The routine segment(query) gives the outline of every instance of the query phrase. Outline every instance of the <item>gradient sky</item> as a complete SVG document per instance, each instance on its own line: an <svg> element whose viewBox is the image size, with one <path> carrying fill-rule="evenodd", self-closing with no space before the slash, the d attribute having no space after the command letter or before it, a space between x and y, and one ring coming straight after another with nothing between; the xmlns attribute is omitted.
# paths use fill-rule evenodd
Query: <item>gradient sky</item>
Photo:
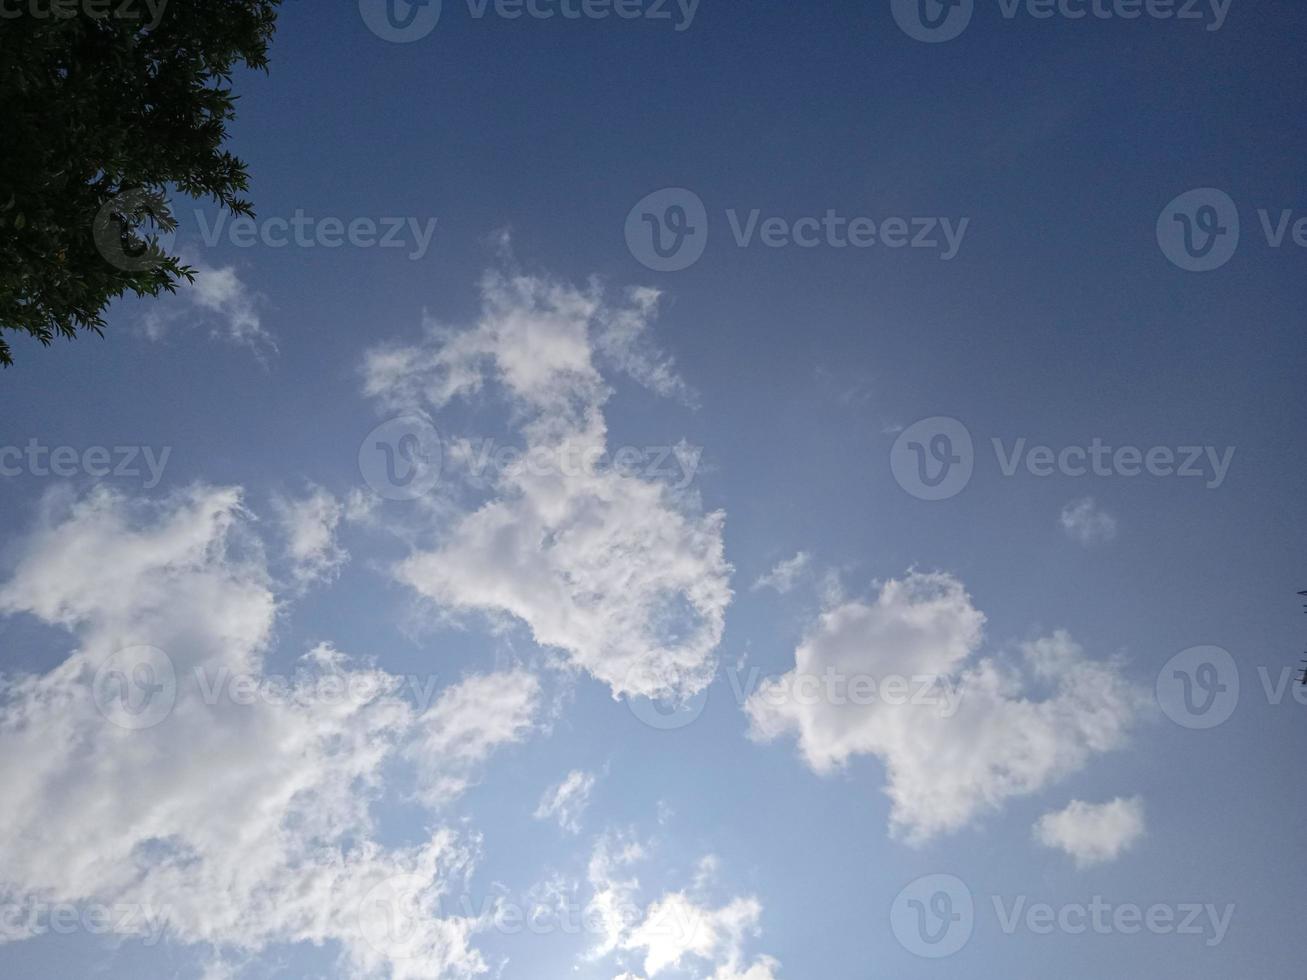
<svg viewBox="0 0 1307 980"><path fill-rule="evenodd" d="M384 4L286 2L267 75L242 76L232 147L253 172L255 244L227 235L210 203L176 200L178 247L201 272L196 289L112 307L106 337L44 348L20 336L0 385L0 787L0 975L18 977L387 977L621 980L974 977L1299 977L1307 830L1307 709L1289 681L1307 636L1303 522L1304 234L1301 3L1193 3L1197 19L1118 16L1131 3L962 3L932 36L910 2L665 4L669 18L507 17L448 0L431 32L401 44L377 35ZM399 682L400 698L288 707L202 696L216 671L265 678L301 671ZM921 676L960 694L958 708L801 696L771 683L830 668L847 677ZM167 717L134 731L105 699L107 669L136 682L141 646L159 650L178 677ZM157 937L47 928L40 904L157 912ZM400 248L322 243L323 221L401 218ZM674 227L691 224L676 272L656 268L650 229ZM874 221L876 242L860 248L826 238L827 217ZM538 468L479 467L487 443L540 450ZM948 219L958 247L890 247L896 217L923 241ZM609 450L597 468L558 473L561 446ZM503 924L512 909L552 908L538 934ZM441 464L407 485L384 474L409 471L417 444ZM393 899L410 944L367 917ZM300 213L311 245L269 243ZM1076 910L1128 908L1098 932ZM95 448L140 473L100 474ZM558 908L592 912L580 929L563 927ZM1199 476L1163 474L1191 451ZM75 450L61 473L39 452ZM777 217L815 245L782 241ZM1103 473L1078 470L1096 444Z"/></svg>

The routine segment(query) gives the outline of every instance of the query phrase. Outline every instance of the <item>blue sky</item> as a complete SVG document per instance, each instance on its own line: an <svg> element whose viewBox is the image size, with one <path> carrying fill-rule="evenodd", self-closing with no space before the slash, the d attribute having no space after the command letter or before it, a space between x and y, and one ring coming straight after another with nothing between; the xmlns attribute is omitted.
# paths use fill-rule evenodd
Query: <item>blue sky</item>
<svg viewBox="0 0 1307 980"><path fill-rule="evenodd" d="M382 4L285 4L268 75L242 76L232 149L250 164L258 221L234 232L207 203L177 200L178 246L202 275L179 297L114 305L106 335L44 349L18 338L4 378L0 541L2 973L7 976L523 978L773 980L808 977L1298 975L1302 957L1287 940L1302 920L1304 703L1291 680L1307 628L1294 593L1307 587L1301 532L1304 252L1299 4L1082 3L627 4L637 16L517 17L446 0L431 31L387 41Z"/></svg>

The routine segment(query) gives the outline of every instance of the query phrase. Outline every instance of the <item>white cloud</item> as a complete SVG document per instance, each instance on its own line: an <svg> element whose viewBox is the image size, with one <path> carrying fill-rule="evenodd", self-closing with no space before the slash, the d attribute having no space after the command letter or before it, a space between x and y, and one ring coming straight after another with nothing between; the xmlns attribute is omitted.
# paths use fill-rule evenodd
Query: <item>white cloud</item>
<svg viewBox="0 0 1307 980"><path fill-rule="evenodd" d="M1128 799L1120 798L1098 805L1075 801L1061 811L1047 813L1037 822L1034 831L1037 840L1046 847L1062 850L1075 859L1077 866L1082 868L1113 861L1135 844L1145 833L1145 819L1143 803L1139 797Z"/></svg>
<svg viewBox="0 0 1307 980"><path fill-rule="evenodd" d="M914 573L886 583L873 601L840 600L826 608L795 651L796 671L760 687L746 704L755 738L770 739L794 732L805 761L818 773L830 773L858 755L874 755L884 762L893 833L916 843L961 828L985 812L997 810L1010 797L1031 794L1085 766L1094 755L1122 746L1142 697L1122 676L1118 665L1090 660L1063 631L1021 645L1019 662L1010 666L992 657L978 657L985 618L974 606L962 583L950 575ZM848 696L795 697L797 679L909 678L908 698ZM940 703L912 704L910 699L923 689L913 679L920 677Z"/></svg>
<svg viewBox="0 0 1307 980"><path fill-rule="evenodd" d="M460 796L474 781L476 771L499 747L523 741L534 728L540 700L540 682L535 676L524 668L490 674L473 676L446 690L417 723L421 733L408 752L418 765L421 785L419 796L429 806L437 808Z"/></svg>
<svg viewBox="0 0 1307 980"><path fill-rule="evenodd" d="M1060 516L1060 525L1069 537L1087 546L1109 542L1115 538L1117 533L1117 521L1113 516L1099 508L1093 498L1086 497L1067 504L1063 509Z"/></svg>
<svg viewBox="0 0 1307 980"><path fill-rule="evenodd" d="M480 845L474 835L436 827L408 845L384 846L376 838L371 809L383 792L382 774L422 729L424 739L459 712L447 710L422 719L398 696L342 697L340 691L396 692L399 679L322 645L302 660L291 686L273 697L239 698L226 681L246 673L260 679L281 602L273 591L259 541L235 489L195 487L162 501L142 504L100 489L82 500L60 492L47 497L38 526L15 552L13 575L0 586L0 615L27 614L70 633L70 652L48 672L0 677L0 890L2 901L131 904L152 910L149 920L176 943L200 945L212 952L211 976L272 946L287 943L335 944L349 975L404 980L466 978L483 972L485 963L470 943L481 922L438 913L440 896L463 890ZM421 914L410 922L403 950L397 952L368 930L363 900L400 875ZM495 736L482 733L464 738L446 734L452 754L483 760ZM164 707L151 728L120 727L127 704ZM143 644L163 650L142 674L120 651Z"/></svg>
<svg viewBox="0 0 1307 980"><path fill-rule="evenodd" d="M794 557L780 562L769 572L758 579L751 588L755 591L770 588L781 594L787 594L793 589L800 577L807 573L810 566L810 556L805 552L800 551Z"/></svg>
<svg viewBox="0 0 1307 980"><path fill-rule="evenodd" d="M639 900L640 884L626 869L648 857L644 848L629 838L608 834L598 840L590 865L589 878L596 895L589 909L604 911L605 936L589 958L601 959L613 954L624 960L627 953L641 957L641 977L628 969L615 980L649 980L668 970L678 970L706 963L713 971L711 980L775 980L780 963L766 955L746 963L745 944L760 933L761 904L754 897L736 897L718 906L705 896L718 869L718 860L710 855L700 862L691 891L666 892L644 908Z"/></svg>
<svg viewBox="0 0 1307 980"><path fill-rule="evenodd" d="M700 514L662 482L630 475L609 467L514 467L495 476L495 499L455 520L435 549L418 549L395 570L400 580L449 611L509 615L528 625L538 643L564 652L570 663L609 685L614 693L683 699L701 691L712 679L730 593L722 536L723 514ZM622 336L639 336L656 305L646 291L634 291L626 307L609 306L595 286L585 291L532 277L488 274L482 284L483 310L477 325L461 332L433 326L418 345L378 347L366 356L364 390L391 408L440 410L452 399L478 392L491 380L507 394L526 452L553 459L583 459L607 449L607 428L602 408L611 392L596 366L596 344L617 323ZM667 390L666 371L637 370L628 359L624 367Z"/></svg>
<svg viewBox="0 0 1307 980"><path fill-rule="evenodd" d="M141 330L149 340L161 340L180 322L191 324L198 322L209 327L211 335L251 349L261 358L277 349L275 339L263 326L259 310L259 298L239 276L234 266L213 267L192 255L183 255L181 259L195 270L195 282L180 281L175 294L153 298L142 321Z"/></svg>
<svg viewBox="0 0 1307 980"><path fill-rule="evenodd" d="M334 579L348 558L348 553L337 543L336 533L345 509L330 493L319 487L311 487L307 495L296 500L279 495L273 499L273 506L285 541L286 551L292 565L291 572L297 584L304 587Z"/></svg>
<svg viewBox="0 0 1307 980"><path fill-rule="evenodd" d="M638 879L629 870L646 856L644 847L630 836L610 833L602 836L596 843L588 865L587 877L594 895L587 909L599 934L590 959L601 959L620 949L626 935L637 917L635 913L640 887Z"/></svg>
<svg viewBox="0 0 1307 980"><path fill-rule="evenodd" d="M579 833L581 829L580 820L590 803L590 798L596 783L596 774L573 770L562 782L546 791L534 813L535 820L555 819L564 831L573 834Z"/></svg>
<svg viewBox="0 0 1307 980"><path fill-rule="evenodd" d="M644 952L643 972L651 978L666 970L678 968L688 959L721 960L721 966L737 972L740 964L745 936L755 933L762 908L755 899L736 899L721 908L713 909L697 903L682 891L664 895L650 906L644 919L624 941L625 949Z"/></svg>
<svg viewBox="0 0 1307 980"><path fill-rule="evenodd" d="M698 398L677 373L674 359L656 348L648 335L648 327L657 310L661 295L657 290L646 288L630 290L631 307L610 310L600 317L599 328L595 334L596 349L619 370L663 397L673 398L690 405L695 404Z"/></svg>

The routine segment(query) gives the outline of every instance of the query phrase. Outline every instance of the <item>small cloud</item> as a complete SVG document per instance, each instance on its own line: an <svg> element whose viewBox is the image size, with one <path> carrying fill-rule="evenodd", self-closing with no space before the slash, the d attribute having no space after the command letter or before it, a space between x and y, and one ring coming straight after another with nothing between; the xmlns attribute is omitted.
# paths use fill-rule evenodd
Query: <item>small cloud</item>
<svg viewBox="0 0 1307 980"><path fill-rule="evenodd" d="M572 771L562 782L545 793L534 814L536 820L555 819L564 831L573 834L579 834L581 829L580 819L589 805L591 794L596 783L596 777L592 772Z"/></svg>
<svg viewBox="0 0 1307 980"><path fill-rule="evenodd" d="M293 579L301 589L334 579L349 555L336 541L336 532L345 508L325 489L313 487L305 498L295 499L280 496L273 498L273 505L285 542L286 553L291 563Z"/></svg>
<svg viewBox="0 0 1307 980"><path fill-rule="evenodd" d="M805 552L800 551L792 558L779 563L769 572L758 579L751 588L755 591L770 588L781 594L786 594L792 590L798 581L810 568L810 556Z"/></svg>
<svg viewBox="0 0 1307 980"><path fill-rule="evenodd" d="M1043 846L1061 850L1074 858L1078 867L1084 868L1113 861L1137 842L1145 832L1145 820L1142 800L1137 797L1130 799L1119 798L1097 806L1074 800L1065 810L1045 814L1034 827L1035 837Z"/></svg>
<svg viewBox="0 0 1307 980"><path fill-rule="evenodd" d="M196 270L196 277L193 283L181 281L175 294L153 299L139 329L147 339L160 341L180 322L184 321L209 326L211 336L250 348L262 360L267 353L276 353L277 347L273 336L263 327L258 309L260 298L237 274L235 267L213 267L191 256L182 255L183 261Z"/></svg>
<svg viewBox="0 0 1307 980"><path fill-rule="evenodd" d="M1112 541L1117 535L1117 520L1098 506L1092 497L1085 497L1067 504L1063 509L1060 516L1060 524L1068 536L1086 546L1091 546Z"/></svg>

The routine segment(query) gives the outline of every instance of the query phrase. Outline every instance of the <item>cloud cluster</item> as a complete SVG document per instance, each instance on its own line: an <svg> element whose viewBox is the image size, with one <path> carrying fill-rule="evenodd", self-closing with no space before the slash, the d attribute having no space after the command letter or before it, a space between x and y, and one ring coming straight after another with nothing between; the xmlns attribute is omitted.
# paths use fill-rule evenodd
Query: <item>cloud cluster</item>
<svg viewBox="0 0 1307 980"><path fill-rule="evenodd" d="M438 547L417 550L395 570L399 579L446 610L508 616L528 625L537 643L563 652L570 663L608 685L614 694L674 699L691 697L707 686L715 672L715 655L731 594L722 538L723 514L702 514L663 482L604 467L513 468L495 476L493 499L445 529ZM416 345L385 345L367 354L364 391L392 409L435 411L492 383L507 397L527 452L555 459L599 458L608 446L603 406L611 392L597 365L604 357L662 393L677 390L669 363L635 344L656 309L657 294L635 289L621 307L608 304L596 286L583 290L533 277L489 274L482 283L483 310L475 325L459 331L433 325Z"/></svg>
<svg viewBox="0 0 1307 980"><path fill-rule="evenodd" d="M497 711L508 683L528 687L519 674L467 680L423 715L401 697L323 698L324 678L342 690L397 691L400 680L323 644L302 660L291 688L275 699L237 697L226 678L261 675L282 600L274 592L261 545L237 490L196 486L159 502L142 503L102 490L80 499L61 493L48 497L36 529L17 549L12 575L0 586L0 614L27 614L69 636L69 653L48 671L0 678L0 823L0 900L24 905L35 901L129 903L163 914L170 939L215 950L213 970L281 943L335 943L350 975L456 979L479 974L485 965L471 943L477 921L435 914L440 897L466 881L480 846L474 836L437 827L409 845L384 846L376 837L371 809L383 792L382 771L414 744L446 748L459 762L459 781L426 780L427 800L458 791L490 750L517 735L515 726L475 731L463 719ZM379 940L363 912L364 899L397 878L413 883L414 901L434 912L416 919L401 957ZM166 698L164 712L132 722L156 698ZM131 660L143 648L153 659Z"/></svg>
<svg viewBox="0 0 1307 980"><path fill-rule="evenodd" d="M836 600L821 613L795 651L795 671L763 685L746 703L755 738L772 739L792 732L807 763L818 773L832 772L859 755L875 756L884 763L893 832L915 843L961 828L985 812L996 810L1010 797L1031 794L1082 768L1096 755L1122 746L1143 697L1124 679L1119 664L1091 660L1064 631L1023 644L1016 664L979 655L985 619L959 580L947 574L914 572L885 584L873 600ZM962 690L958 711L948 716L918 703L869 699L801 699L784 696L799 675L830 675L940 679Z"/></svg>
<svg viewBox="0 0 1307 980"><path fill-rule="evenodd" d="M605 932L590 959L600 960L615 954L624 961L633 957L639 961L639 974L627 970L614 980L649 980L669 971L685 971L696 977L710 976L712 980L777 980L781 964L766 954L749 960L744 946L760 933L761 905L755 897L735 897L719 905L709 898L718 866L716 858L708 855L701 863L691 889L665 892L645 906L640 899L641 887L631 868L649 856L645 848L628 836L609 833L597 841L587 873L594 895L591 907L604 911ZM701 971L705 966L712 971L708 976Z"/></svg>

